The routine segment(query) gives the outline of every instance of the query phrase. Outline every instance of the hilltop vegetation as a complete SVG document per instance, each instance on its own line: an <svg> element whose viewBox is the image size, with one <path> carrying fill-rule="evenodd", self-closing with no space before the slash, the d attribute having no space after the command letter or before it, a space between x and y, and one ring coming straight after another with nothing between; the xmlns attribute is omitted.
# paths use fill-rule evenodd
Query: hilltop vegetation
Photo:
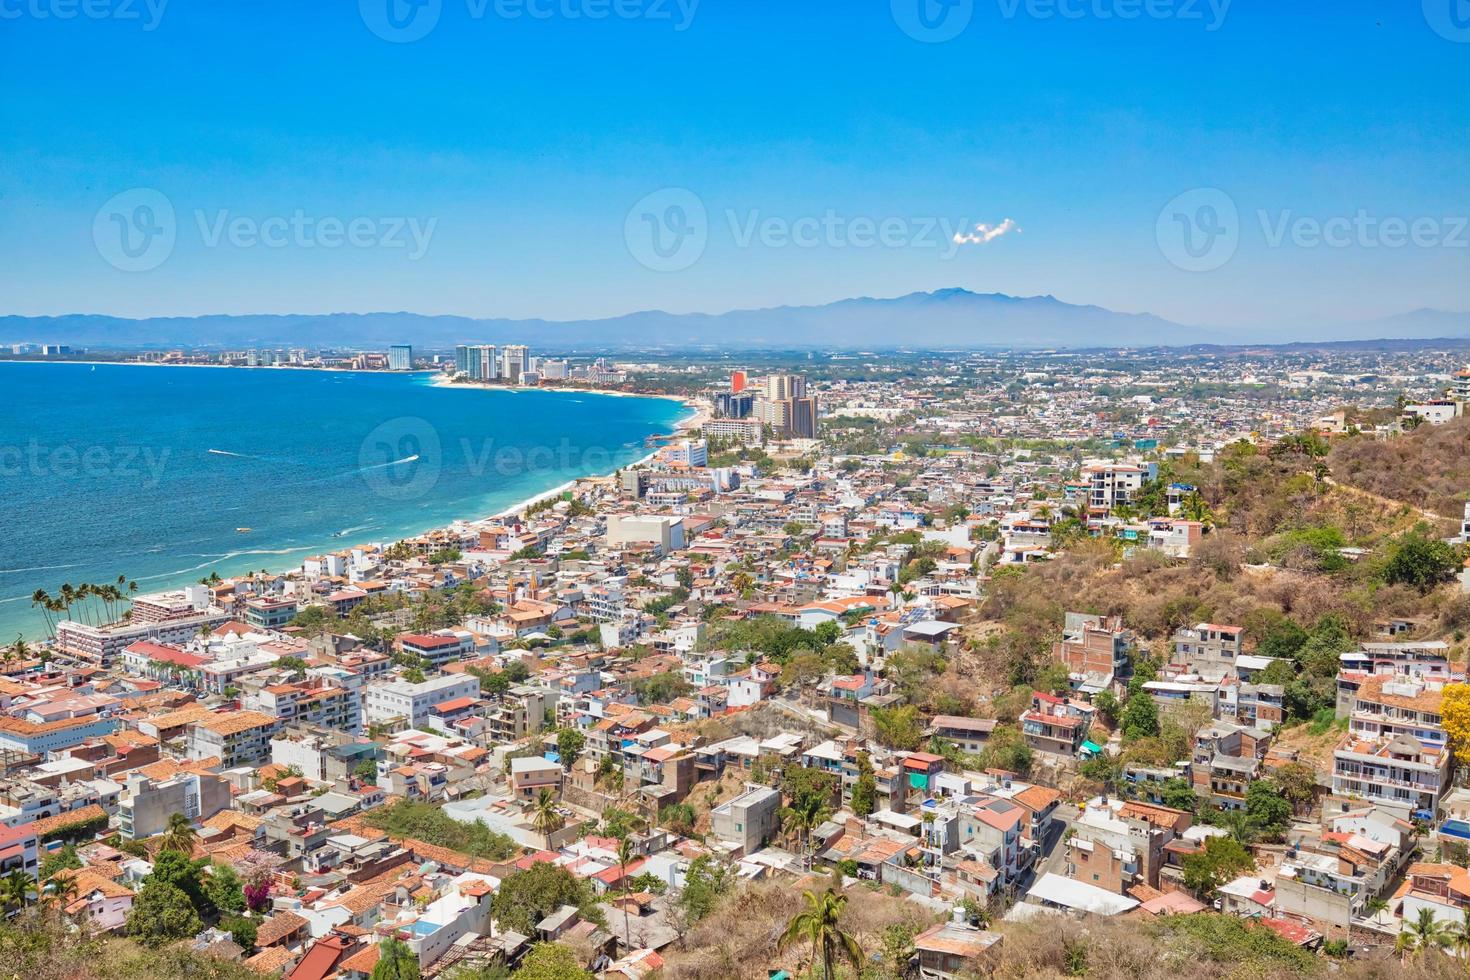
<svg viewBox="0 0 1470 980"><path fill-rule="evenodd" d="M1198 487L1197 507L1212 527L1190 560L1180 562L1142 548L1124 561L1119 542L1073 536L1054 560L1030 567L999 569L992 578L981 614L1004 627L972 643L986 676L998 687L1021 685L1046 688L1059 680L1049 652L1067 611L1121 616L1155 658L1166 660L1173 631L1204 621L1244 626L1248 649L1286 660L1263 679L1287 686L1288 709L1295 720L1311 718L1331 704L1337 655L1374 634L1374 624L1394 616L1420 621L1423 636L1449 636L1460 658L1470 622L1470 598L1444 586L1464 562L1464 549L1444 544L1437 529L1413 507L1333 484L1327 444L1308 435L1285 441L1266 453L1242 442L1226 448L1214 464L1164 464L1159 483L1178 480Z"/></svg>

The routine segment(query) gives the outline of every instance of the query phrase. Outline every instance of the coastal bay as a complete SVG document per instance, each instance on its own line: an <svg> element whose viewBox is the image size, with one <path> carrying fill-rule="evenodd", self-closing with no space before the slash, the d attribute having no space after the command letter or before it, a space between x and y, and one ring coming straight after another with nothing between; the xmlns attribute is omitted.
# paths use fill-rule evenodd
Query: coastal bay
<svg viewBox="0 0 1470 980"><path fill-rule="evenodd" d="M142 592L179 586L208 575L293 567L306 555L366 542L388 542L452 522L503 513L580 477L610 473L648 455L647 437L673 432L691 410L676 400L567 391L501 390L434 385L429 375L386 372L154 369L131 364L0 364L7 407L0 412L0 482L5 520L0 537L0 636L42 636L44 623L29 601L36 588L54 592L62 583L136 581Z"/></svg>

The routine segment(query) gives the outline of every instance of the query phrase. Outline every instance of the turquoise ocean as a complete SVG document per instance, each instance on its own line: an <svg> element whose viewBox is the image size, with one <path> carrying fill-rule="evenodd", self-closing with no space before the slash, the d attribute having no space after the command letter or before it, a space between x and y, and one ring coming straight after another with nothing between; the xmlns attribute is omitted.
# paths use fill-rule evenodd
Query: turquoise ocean
<svg viewBox="0 0 1470 980"><path fill-rule="evenodd" d="M63 583L115 583L121 575L146 592L188 584L217 571L222 577L257 569L286 570L311 554L367 542L388 542L460 519L487 517L579 476L609 473L647 454L646 437L670 432L690 410L675 400L571 392L434 386L425 374L0 362L0 642L44 636L44 620L30 600L36 588L56 594Z"/></svg>

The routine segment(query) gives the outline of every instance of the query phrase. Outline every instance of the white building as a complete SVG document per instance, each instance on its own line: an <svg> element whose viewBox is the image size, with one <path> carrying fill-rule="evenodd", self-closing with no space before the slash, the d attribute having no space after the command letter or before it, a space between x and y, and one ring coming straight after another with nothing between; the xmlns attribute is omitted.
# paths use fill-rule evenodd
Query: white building
<svg viewBox="0 0 1470 980"><path fill-rule="evenodd" d="M365 720L369 725L394 723L401 720L406 727L417 728L427 724L430 710L435 705L461 697L479 698L480 694L480 681L472 675L444 675L429 678L420 683L411 683L400 678L374 684L368 687L365 694Z"/></svg>

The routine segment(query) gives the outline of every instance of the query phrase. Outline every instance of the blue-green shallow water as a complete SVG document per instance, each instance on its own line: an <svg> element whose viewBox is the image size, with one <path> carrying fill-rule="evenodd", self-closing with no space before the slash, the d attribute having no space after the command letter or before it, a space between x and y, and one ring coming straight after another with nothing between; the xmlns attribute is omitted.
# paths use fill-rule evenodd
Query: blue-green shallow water
<svg viewBox="0 0 1470 980"><path fill-rule="evenodd" d="M306 555L361 542L390 541L459 519L488 516L578 476L609 472L646 454L645 437L669 431L688 410L673 400L544 391L505 391L431 386L424 375L308 371L0 362L0 640L44 634L43 622L29 599L38 587L55 594L62 583L111 583L124 574L146 592L193 582L215 570L222 575L295 566Z"/></svg>

